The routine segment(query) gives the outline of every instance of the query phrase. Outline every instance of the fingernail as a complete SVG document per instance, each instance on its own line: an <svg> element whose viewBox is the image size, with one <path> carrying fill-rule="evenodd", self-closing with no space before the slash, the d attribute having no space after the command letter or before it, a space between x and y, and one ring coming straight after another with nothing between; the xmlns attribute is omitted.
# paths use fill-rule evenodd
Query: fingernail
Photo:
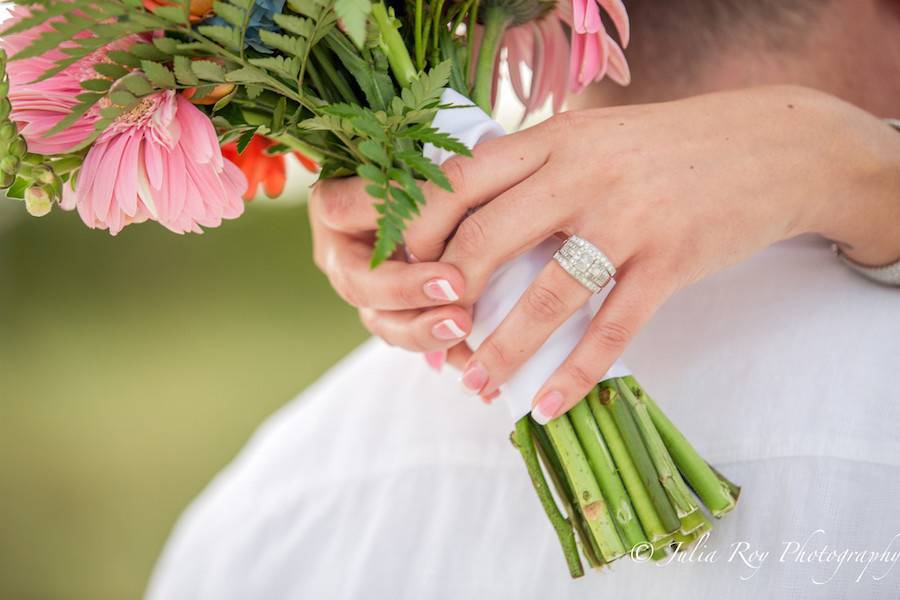
<svg viewBox="0 0 900 600"><path fill-rule="evenodd" d="M500 394L500 389L495 390L489 394L482 396L482 401L486 404L490 405L494 399L496 399Z"/></svg>
<svg viewBox="0 0 900 600"><path fill-rule="evenodd" d="M428 365L437 372L441 372L444 363L446 359L446 350L438 350L424 353L424 357Z"/></svg>
<svg viewBox="0 0 900 600"><path fill-rule="evenodd" d="M484 386L487 382L488 376L486 369L478 362L474 362L464 371L459 381L467 391L473 394L477 394Z"/></svg>
<svg viewBox="0 0 900 600"><path fill-rule="evenodd" d="M439 322L432 327L432 335L439 340L453 340L462 338L466 335L465 331L458 326L452 319L446 319Z"/></svg>
<svg viewBox="0 0 900 600"><path fill-rule="evenodd" d="M432 299L448 301L455 301L459 299L459 295L455 291L448 280L444 279L431 279L423 285L423 290L426 296Z"/></svg>
<svg viewBox="0 0 900 600"><path fill-rule="evenodd" d="M418 258L410 251L408 247L404 246L404 250L407 260L407 262L412 263L416 263L420 262Z"/></svg>
<svg viewBox="0 0 900 600"><path fill-rule="evenodd" d="M532 416L537 423L544 425L557 416L563 402L563 396L558 390L551 390L541 396L538 402L531 411Z"/></svg>

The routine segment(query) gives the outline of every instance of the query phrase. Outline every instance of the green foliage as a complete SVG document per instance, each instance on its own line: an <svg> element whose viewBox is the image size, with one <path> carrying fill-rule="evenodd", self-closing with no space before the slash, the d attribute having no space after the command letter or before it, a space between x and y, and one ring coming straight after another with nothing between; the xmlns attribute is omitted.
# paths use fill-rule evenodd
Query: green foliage
<svg viewBox="0 0 900 600"><path fill-rule="evenodd" d="M450 75L450 64L442 63L420 77L391 100L388 110L376 110L346 103L332 104L320 110L325 114L302 121L301 127L311 130L329 130L347 135L357 141L357 149L367 161L356 168L356 174L370 182L366 190L378 201L376 205L379 215L375 246L371 265L376 266L391 256L402 239L405 222L417 214L425 198L416 180L417 176L449 191L450 183L437 166L422 155L419 144L425 142L465 155L470 154L466 147L451 137L421 123L426 119L429 123L437 109L440 97Z"/></svg>
<svg viewBox="0 0 900 600"><path fill-rule="evenodd" d="M142 60L142 69L151 83L160 88L174 88L176 85L174 74L163 64L147 60Z"/></svg>
<svg viewBox="0 0 900 600"><path fill-rule="evenodd" d="M245 44L253 0L216 0L212 5L219 22L190 23L188 0L146 10L141 0L39 0L28 5L31 15L6 28L5 34L19 33L49 22L53 28L34 37L13 59L38 56L56 48L64 54L41 78L50 77L103 47L105 58L92 61L96 76L85 78L74 108L48 134L57 134L87 114L96 115L95 133L74 150L81 153L106 128L143 97L161 90L195 89L193 98L204 98L220 83L236 84L212 105L199 105L210 116L222 141L235 140L242 151L254 134L276 136L289 148L309 148L318 153L324 178L356 173L366 179L380 216L372 264L376 265L390 256L401 240L406 221L415 216L426 199L419 186L423 180L448 190L451 185L438 167L421 155L424 143L460 154L469 153L456 139L431 127L444 87L465 88L463 44L451 34L453 22L463 22L474 2L436 4L433 28L434 48L421 63L431 67L416 73L406 69L401 76L391 68L402 49L408 11L383 23L370 18L373 0L289 0L282 13L273 15L278 31L259 30L260 40L273 51L263 55Z"/></svg>
<svg viewBox="0 0 900 600"><path fill-rule="evenodd" d="M366 35L366 23L371 10L371 0L336 0L334 7L337 16L342 22L348 34L357 46L361 47L365 41Z"/></svg>

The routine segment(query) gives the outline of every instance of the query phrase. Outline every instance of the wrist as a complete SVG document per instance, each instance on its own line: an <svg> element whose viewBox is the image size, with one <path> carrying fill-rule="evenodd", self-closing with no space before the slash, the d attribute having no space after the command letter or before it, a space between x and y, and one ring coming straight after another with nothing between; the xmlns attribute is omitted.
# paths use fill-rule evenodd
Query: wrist
<svg viewBox="0 0 900 600"><path fill-rule="evenodd" d="M807 232L816 233L836 243L844 255L853 261L866 265L880 265L893 262L900 258L900 133L882 121L853 107L848 119L842 119L849 130L834 146L839 147L841 156L825 165L829 190L817 210L813 210L807 223Z"/></svg>

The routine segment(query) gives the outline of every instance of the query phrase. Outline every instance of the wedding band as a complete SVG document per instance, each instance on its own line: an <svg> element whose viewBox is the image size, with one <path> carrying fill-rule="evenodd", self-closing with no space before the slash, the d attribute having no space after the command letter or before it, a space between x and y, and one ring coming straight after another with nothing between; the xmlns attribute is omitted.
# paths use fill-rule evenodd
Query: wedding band
<svg viewBox="0 0 900 600"><path fill-rule="evenodd" d="M602 251L591 243L576 235L572 235L553 256L557 263L576 280L593 293L598 293L605 287L614 276L616 272L614 265Z"/></svg>

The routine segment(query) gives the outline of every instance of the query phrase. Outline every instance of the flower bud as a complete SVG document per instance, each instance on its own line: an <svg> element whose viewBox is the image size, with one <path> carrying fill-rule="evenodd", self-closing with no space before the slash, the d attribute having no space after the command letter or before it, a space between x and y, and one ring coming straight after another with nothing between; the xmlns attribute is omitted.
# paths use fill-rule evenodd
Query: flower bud
<svg viewBox="0 0 900 600"><path fill-rule="evenodd" d="M0 171L0 189L4 190L9 188L14 183L16 179L16 175Z"/></svg>
<svg viewBox="0 0 900 600"><path fill-rule="evenodd" d="M0 158L0 172L7 174L14 175L17 173L20 165L20 160L17 156L11 155L7 155Z"/></svg>
<svg viewBox="0 0 900 600"><path fill-rule="evenodd" d="M26 189L24 195L24 199L27 212L31 215L37 217L41 217L46 215L51 211L53 203L53 199L51 195L44 186L34 185Z"/></svg>
<svg viewBox="0 0 900 600"><path fill-rule="evenodd" d="M4 81L0 81L0 97L5 98L7 97L9 90L9 84L8 80L2 80Z"/></svg>
<svg viewBox="0 0 900 600"><path fill-rule="evenodd" d="M17 136L17 129L15 125L10 121L5 121L0 124L0 142L7 142L11 140Z"/></svg>
<svg viewBox="0 0 900 600"><path fill-rule="evenodd" d="M11 110L11 105L8 98L4 97L0 99L0 120L5 120L9 117Z"/></svg>
<svg viewBox="0 0 900 600"><path fill-rule="evenodd" d="M34 167L31 174L32 178L38 183L53 186L57 183L58 178L52 167L46 164L41 164Z"/></svg>
<svg viewBox="0 0 900 600"><path fill-rule="evenodd" d="M25 141L21 137L17 137L9 143L8 149L8 153L13 156L15 156L20 159L26 155L27 151L27 147Z"/></svg>

